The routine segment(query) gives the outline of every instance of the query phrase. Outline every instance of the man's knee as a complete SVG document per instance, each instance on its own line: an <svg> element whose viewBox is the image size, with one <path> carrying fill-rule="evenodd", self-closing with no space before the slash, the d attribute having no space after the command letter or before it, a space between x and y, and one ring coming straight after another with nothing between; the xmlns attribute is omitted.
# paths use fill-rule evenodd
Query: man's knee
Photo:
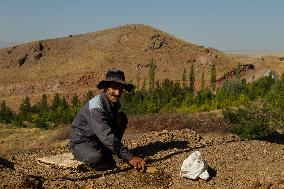
<svg viewBox="0 0 284 189"><path fill-rule="evenodd" d="M75 158L83 162L92 168L95 168L99 170L105 170L112 169L116 167L116 163L111 154L104 154L98 151L91 151L86 152L86 151L82 153L83 152L79 150L81 149L76 149L78 150L73 151Z"/></svg>
<svg viewBox="0 0 284 189"><path fill-rule="evenodd" d="M103 157L101 153L97 152L98 153L89 153L84 156L86 157L83 157L83 162L90 165L95 166L96 166L102 162L103 161Z"/></svg>
<svg viewBox="0 0 284 189"><path fill-rule="evenodd" d="M86 146L78 144L80 145L76 145L71 151L76 159L90 165L90 164L95 165L99 164L103 159L103 155L95 149L84 148Z"/></svg>

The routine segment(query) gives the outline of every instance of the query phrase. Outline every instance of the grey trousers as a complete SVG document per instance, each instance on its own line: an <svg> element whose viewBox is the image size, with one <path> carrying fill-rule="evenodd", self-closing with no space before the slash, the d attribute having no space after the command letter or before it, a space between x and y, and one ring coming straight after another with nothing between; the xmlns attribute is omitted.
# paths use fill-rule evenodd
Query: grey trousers
<svg viewBox="0 0 284 189"><path fill-rule="evenodd" d="M116 163L110 150L106 149L99 149L97 148L97 144L93 142L87 142L83 143L77 144L71 149L71 151L76 159L85 163L89 166L93 168L99 167L114 168L116 165Z"/></svg>

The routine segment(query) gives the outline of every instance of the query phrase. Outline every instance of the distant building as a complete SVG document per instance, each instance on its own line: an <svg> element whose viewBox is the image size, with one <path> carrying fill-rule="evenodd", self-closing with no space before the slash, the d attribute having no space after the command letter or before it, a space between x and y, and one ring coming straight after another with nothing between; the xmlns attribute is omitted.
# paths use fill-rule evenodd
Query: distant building
<svg viewBox="0 0 284 189"><path fill-rule="evenodd" d="M267 77L272 77L273 79L277 79L278 77L275 71L271 70L269 70L262 76Z"/></svg>
<svg viewBox="0 0 284 189"><path fill-rule="evenodd" d="M262 57L257 57L257 61L262 62L264 62L264 57L260 56Z"/></svg>

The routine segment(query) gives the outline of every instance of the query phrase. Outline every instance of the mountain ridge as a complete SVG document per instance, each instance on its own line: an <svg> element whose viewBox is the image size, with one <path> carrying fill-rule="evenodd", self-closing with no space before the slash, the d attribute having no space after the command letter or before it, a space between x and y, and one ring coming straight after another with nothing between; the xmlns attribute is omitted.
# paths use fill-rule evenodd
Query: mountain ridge
<svg viewBox="0 0 284 189"><path fill-rule="evenodd" d="M213 48L208 48L196 45L150 26L139 24L129 24L103 30L81 34L71 35L60 38L35 41L7 48L0 49L0 97L5 99L22 98L25 96L40 96L44 93L50 94L55 93L67 94L72 96L75 93L80 95L88 90L96 90L96 83L103 78L106 71L110 68L114 67L124 71L128 80L137 85L137 75L140 74L140 87L144 78L148 77L148 68L149 62L153 59L156 65L156 79L161 81L168 78L176 81L180 81L182 77L183 69L186 69L188 79L190 65L194 63L196 78L196 88L200 85L202 72L209 73L211 63L217 63L217 77L220 77L228 71L234 69L238 63L234 59L224 53ZM209 74L206 74L205 78L207 85L209 82Z"/></svg>

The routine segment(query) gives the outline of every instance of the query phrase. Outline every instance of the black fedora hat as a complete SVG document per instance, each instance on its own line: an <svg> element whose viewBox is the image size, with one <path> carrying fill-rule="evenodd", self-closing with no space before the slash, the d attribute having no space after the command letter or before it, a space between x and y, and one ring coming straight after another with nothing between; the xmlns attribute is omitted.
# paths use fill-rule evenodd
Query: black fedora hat
<svg viewBox="0 0 284 189"><path fill-rule="evenodd" d="M129 93L134 87L135 86L131 84L126 82L124 72L123 72L120 70L119 70L112 68L107 72L105 80L100 81L97 86L98 89L104 89L109 87L111 83L116 83L122 85L124 89L126 89Z"/></svg>

